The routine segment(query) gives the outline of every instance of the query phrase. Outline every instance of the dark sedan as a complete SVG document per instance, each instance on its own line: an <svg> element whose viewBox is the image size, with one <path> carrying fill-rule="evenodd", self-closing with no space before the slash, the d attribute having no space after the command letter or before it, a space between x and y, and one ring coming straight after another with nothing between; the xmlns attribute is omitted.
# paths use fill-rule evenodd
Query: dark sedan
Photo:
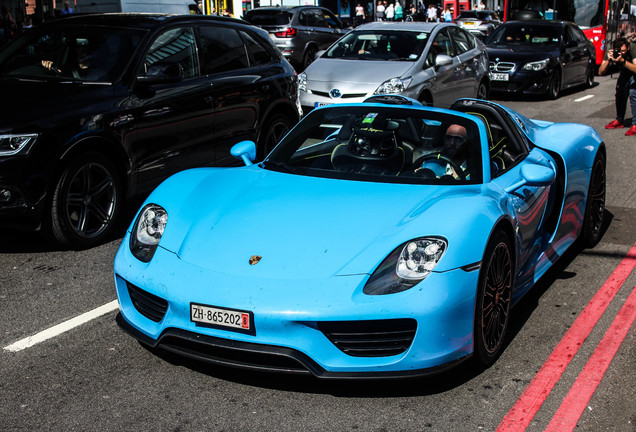
<svg viewBox="0 0 636 432"><path fill-rule="evenodd" d="M558 21L531 20L529 21L513 21L502 24L485 41L487 51L489 56L491 91L496 92L535 94L543 94L555 100L562 90L581 85L592 87L594 82L595 48L576 25L570 22Z"/></svg>
<svg viewBox="0 0 636 432"><path fill-rule="evenodd" d="M0 225L28 229L41 229L55 242L74 247L87 247L101 242L112 230L126 198L147 193L166 177L185 168L234 164L229 147L245 138L257 142L259 155L263 155L300 119L295 72L270 40L266 32L237 20L200 16L108 14L76 16L52 21L24 33L0 52L0 94L16 96L3 100L0 118Z"/></svg>

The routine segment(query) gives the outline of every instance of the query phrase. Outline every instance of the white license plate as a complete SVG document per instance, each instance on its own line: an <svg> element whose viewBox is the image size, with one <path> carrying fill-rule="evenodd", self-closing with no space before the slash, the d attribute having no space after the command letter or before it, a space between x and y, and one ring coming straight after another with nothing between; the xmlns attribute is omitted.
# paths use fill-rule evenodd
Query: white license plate
<svg viewBox="0 0 636 432"><path fill-rule="evenodd" d="M222 308L211 306L191 303L191 321L197 323L223 327L245 331L252 331L252 316L251 312Z"/></svg>
<svg viewBox="0 0 636 432"><path fill-rule="evenodd" d="M315 108L316 108L327 105L331 104L328 102L315 102L314 107Z"/></svg>
<svg viewBox="0 0 636 432"><path fill-rule="evenodd" d="M509 75L505 73L490 73L490 80L497 81L509 81Z"/></svg>

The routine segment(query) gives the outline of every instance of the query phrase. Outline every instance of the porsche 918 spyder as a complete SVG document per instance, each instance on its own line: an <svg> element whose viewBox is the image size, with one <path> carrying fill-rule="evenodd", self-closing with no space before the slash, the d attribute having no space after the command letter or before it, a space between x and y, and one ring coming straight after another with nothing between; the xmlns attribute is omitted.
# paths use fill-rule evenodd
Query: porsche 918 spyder
<svg viewBox="0 0 636 432"><path fill-rule="evenodd" d="M531 120L501 105L481 100L461 99L449 109L426 107L400 96L383 96L362 103L325 106L315 110L298 123L263 161L255 164L255 145L246 141L235 144L231 153L246 165L238 168L202 168L183 171L166 180L149 196L131 224L114 261L114 275L120 310L117 319L121 327L144 344L215 364L269 371L310 374L322 378L367 378L416 376L437 372L470 358L485 367L494 363L502 351L512 307L577 239L587 246L596 245L602 233L605 198L605 144L593 129L584 125Z"/></svg>

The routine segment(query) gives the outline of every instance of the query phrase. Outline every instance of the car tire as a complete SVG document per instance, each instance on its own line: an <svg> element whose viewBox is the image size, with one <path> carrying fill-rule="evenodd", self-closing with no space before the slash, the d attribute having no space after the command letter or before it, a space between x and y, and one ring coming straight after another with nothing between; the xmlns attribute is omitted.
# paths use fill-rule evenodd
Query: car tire
<svg viewBox="0 0 636 432"><path fill-rule="evenodd" d="M427 106L431 106L433 105L433 101L431 96L430 94L425 92L426 93L422 93L418 99L418 100L422 105Z"/></svg>
<svg viewBox="0 0 636 432"><path fill-rule="evenodd" d="M286 116L282 114L274 114L266 119L266 120L263 124L263 131L259 139L258 148L258 155L260 159L263 159L291 129L293 125L292 121Z"/></svg>
<svg viewBox="0 0 636 432"><path fill-rule="evenodd" d="M113 162L103 154L95 152L90 152L76 157L63 167L53 183L50 201L44 225L45 232L50 239L60 245L80 249L91 247L100 244L112 231L117 221L123 202L123 190L119 172Z"/></svg>
<svg viewBox="0 0 636 432"><path fill-rule="evenodd" d="M486 83L487 82L482 81L479 85L477 92L476 99L487 100L489 96L488 87Z"/></svg>
<svg viewBox="0 0 636 432"><path fill-rule="evenodd" d="M549 99L556 100L559 96L561 84L561 75L559 70L555 70L550 81L547 92L547 96Z"/></svg>
<svg viewBox="0 0 636 432"><path fill-rule="evenodd" d="M594 161L588 189L585 212L582 229L583 246L587 248L594 247L600 240L603 231L605 207L606 191L606 176L605 155L599 151Z"/></svg>
<svg viewBox="0 0 636 432"><path fill-rule="evenodd" d="M315 60L315 56L317 52L318 52L316 47L312 45L307 48L304 55L303 60L302 68L305 69Z"/></svg>
<svg viewBox="0 0 636 432"><path fill-rule="evenodd" d="M494 363L502 352L509 322L512 290L514 278L514 264L512 250L512 243L508 235L501 230L495 234L488 244L482 263L479 276L476 304L474 330L474 356L477 363L483 367L489 367Z"/></svg>
<svg viewBox="0 0 636 432"><path fill-rule="evenodd" d="M587 88L591 88L594 86L595 76L595 69L593 64L589 62L586 74L586 80L585 85Z"/></svg>

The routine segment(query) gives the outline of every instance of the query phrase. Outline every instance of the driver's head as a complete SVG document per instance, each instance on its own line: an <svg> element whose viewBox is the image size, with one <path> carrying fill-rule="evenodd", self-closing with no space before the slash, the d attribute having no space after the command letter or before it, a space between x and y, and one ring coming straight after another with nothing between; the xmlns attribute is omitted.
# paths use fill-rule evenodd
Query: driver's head
<svg viewBox="0 0 636 432"><path fill-rule="evenodd" d="M448 128L445 134L442 152L445 155L456 161L461 162L465 161L468 157L468 135L465 127L457 124L451 124Z"/></svg>

